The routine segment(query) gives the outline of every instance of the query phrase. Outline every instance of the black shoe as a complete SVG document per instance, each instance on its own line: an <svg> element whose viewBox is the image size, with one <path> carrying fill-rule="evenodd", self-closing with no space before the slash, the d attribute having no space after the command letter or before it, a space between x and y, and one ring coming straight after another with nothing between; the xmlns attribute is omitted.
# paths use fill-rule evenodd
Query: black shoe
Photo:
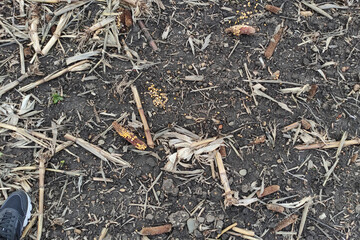
<svg viewBox="0 0 360 240"><path fill-rule="evenodd" d="M31 201L28 195L23 191L17 191L12 193L0 208L0 239L11 240L16 240L20 239L23 229L27 224L31 214L32 205L31 207Z"/></svg>

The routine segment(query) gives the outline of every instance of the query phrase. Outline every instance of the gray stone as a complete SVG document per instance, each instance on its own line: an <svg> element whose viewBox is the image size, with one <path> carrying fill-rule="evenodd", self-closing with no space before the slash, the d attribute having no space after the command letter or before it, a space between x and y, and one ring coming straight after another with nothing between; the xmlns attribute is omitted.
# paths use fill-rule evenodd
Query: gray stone
<svg viewBox="0 0 360 240"><path fill-rule="evenodd" d="M205 218L203 217L197 217L197 221L200 223L204 223L205 222Z"/></svg>
<svg viewBox="0 0 360 240"><path fill-rule="evenodd" d="M206 217L206 222L211 223L215 221L215 216L211 214L207 214Z"/></svg>
<svg viewBox="0 0 360 240"><path fill-rule="evenodd" d="M222 229L224 224L225 223L221 220L217 220L215 223L215 228L218 229Z"/></svg>
<svg viewBox="0 0 360 240"><path fill-rule="evenodd" d="M179 190L179 188L175 186L173 180L171 179L167 179L163 181L162 189L163 189L165 193L171 194L176 196L178 194Z"/></svg>
<svg viewBox="0 0 360 240"><path fill-rule="evenodd" d="M189 233L192 234L198 226L199 225L198 221L194 218L191 218L187 220L187 225Z"/></svg>
<svg viewBox="0 0 360 240"><path fill-rule="evenodd" d="M171 214L170 213L169 220L171 224L172 222L173 227L183 227L185 224L185 222L188 218L189 220L189 215L186 211L182 210Z"/></svg>
<svg viewBox="0 0 360 240"><path fill-rule="evenodd" d="M199 230L195 230L194 233L194 237L195 235L196 239L202 239L203 237L203 235Z"/></svg>
<svg viewBox="0 0 360 240"><path fill-rule="evenodd" d="M358 204L355 209L355 212L358 214L360 214L360 204Z"/></svg>
<svg viewBox="0 0 360 240"><path fill-rule="evenodd" d="M105 141L101 139L98 141L98 145L100 145L100 146L104 144L105 142Z"/></svg>
<svg viewBox="0 0 360 240"><path fill-rule="evenodd" d="M154 219L154 215L150 214L147 214L145 218L149 220L150 220Z"/></svg>
<svg viewBox="0 0 360 240"><path fill-rule="evenodd" d="M250 188L248 184L243 184L241 187L242 192L246 193L249 192Z"/></svg>

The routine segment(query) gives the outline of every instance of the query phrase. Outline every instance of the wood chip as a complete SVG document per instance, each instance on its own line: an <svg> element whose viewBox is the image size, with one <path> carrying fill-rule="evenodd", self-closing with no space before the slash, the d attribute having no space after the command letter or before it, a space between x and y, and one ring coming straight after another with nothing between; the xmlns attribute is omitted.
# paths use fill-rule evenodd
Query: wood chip
<svg viewBox="0 0 360 240"><path fill-rule="evenodd" d="M280 190L280 186L278 185L273 185L266 187L262 193L259 191L261 190L257 191L256 195L257 193L258 198L262 198L263 197L271 194L276 192Z"/></svg>
<svg viewBox="0 0 360 240"><path fill-rule="evenodd" d="M148 235L152 236L154 235L158 235L170 232L172 229L172 225L170 224L164 224L166 225L151 227L143 227L139 233L141 235Z"/></svg>
<svg viewBox="0 0 360 240"><path fill-rule="evenodd" d="M298 219L298 215L294 214L289 217L284 219L284 220L277 224L275 228L274 229L275 232L277 232L285 228L296 221Z"/></svg>

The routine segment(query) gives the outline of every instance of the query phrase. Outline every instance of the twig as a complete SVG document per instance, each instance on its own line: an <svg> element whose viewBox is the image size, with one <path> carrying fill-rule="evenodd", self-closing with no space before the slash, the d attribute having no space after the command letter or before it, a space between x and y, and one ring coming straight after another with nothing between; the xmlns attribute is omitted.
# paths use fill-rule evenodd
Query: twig
<svg viewBox="0 0 360 240"><path fill-rule="evenodd" d="M255 232L250 230L240 228L236 227L232 227L234 228L230 229L241 234L249 236L255 236Z"/></svg>
<svg viewBox="0 0 360 240"><path fill-rule="evenodd" d="M89 67L89 61L87 60L83 60L68 67L59 71L53 73L49 75L44 78L33 83L27 84L29 85L24 86L19 89L20 92L25 92L30 90L41 84L52 80L62 75L71 71L80 71L84 70Z"/></svg>
<svg viewBox="0 0 360 240"><path fill-rule="evenodd" d="M106 236L108 231L108 228L106 227L104 227L101 232L100 237L99 235L99 240L103 240Z"/></svg>
<svg viewBox="0 0 360 240"><path fill-rule="evenodd" d="M275 32L273 36L270 40L268 47L266 49L264 54L267 59L270 59L272 56L278 43L280 40L284 31L285 27L281 26L283 25L281 24L276 27Z"/></svg>
<svg viewBox="0 0 360 240"><path fill-rule="evenodd" d="M56 29L53 35L49 41L42 50L42 54L45 55L46 55L56 42L57 41L59 40L61 33L62 32L65 25L68 21L72 13L70 12L63 15L62 15L59 21Z"/></svg>
<svg viewBox="0 0 360 240"><path fill-rule="evenodd" d="M108 152L100 148L99 147L87 142L84 140L80 138L77 138L69 134L66 134L64 137L68 140L75 142L77 144L93 154L103 160L106 161L108 160L116 164L118 164L124 167L130 167L131 165L127 162L119 157L116 157L112 155Z"/></svg>
<svg viewBox="0 0 360 240"><path fill-rule="evenodd" d="M30 221L26 227L25 227L23 231L20 239L24 239L27 235L31 229L35 224L38 217L36 214L35 214Z"/></svg>
<svg viewBox="0 0 360 240"><path fill-rule="evenodd" d="M138 110L144 127L145 137L146 135L147 144L150 148L154 148L154 144L149 128L142 106L139 94L137 90L136 86L132 85L131 87Z"/></svg>
<svg viewBox="0 0 360 240"><path fill-rule="evenodd" d="M220 238L223 234L232 229L232 228L237 226L237 223L236 222L234 223L222 230L220 234L217 235L216 239Z"/></svg>
<svg viewBox="0 0 360 240"><path fill-rule="evenodd" d="M145 36L148 41L149 45L151 46L154 51L158 51L159 50L156 44L148 30L145 25L143 21L142 20L138 20L138 25L139 23L140 28L143 32Z"/></svg>

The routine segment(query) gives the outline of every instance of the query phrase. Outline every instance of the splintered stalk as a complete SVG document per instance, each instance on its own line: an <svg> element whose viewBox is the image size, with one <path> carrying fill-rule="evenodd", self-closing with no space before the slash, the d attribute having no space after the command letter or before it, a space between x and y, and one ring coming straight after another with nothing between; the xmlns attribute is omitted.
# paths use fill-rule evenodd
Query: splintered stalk
<svg viewBox="0 0 360 240"><path fill-rule="evenodd" d="M56 29L48 43L45 46L42 51L42 54L45 55L46 55L53 46L59 39L64 27L68 21L72 13L70 12L61 16L61 17L58 24Z"/></svg>
<svg viewBox="0 0 360 240"><path fill-rule="evenodd" d="M220 177L221 182L223 186L225 193L224 192L225 198L224 203L225 207L227 207L233 205L235 202L236 204L236 199L234 198L233 193L230 188L230 186L226 173L225 169L220 152L218 151L216 151L216 159Z"/></svg>
<svg viewBox="0 0 360 240"><path fill-rule="evenodd" d="M144 127L145 137L146 135L147 144L150 148L154 148L154 143L152 139L147 121L142 106L139 94L137 89L136 86L132 85L131 86L131 87L138 110Z"/></svg>
<svg viewBox="0 0 360 240"><path fill-rule="evenodd" d="M80 71L84 70L89 67L89 61L87 60L83 60L68 67L59 71L53 73L49 75L44 78L37 81L33 83L31 83L19 89L20 92L25 92L30 90L41 84L52 80L62 75L71 71Z"/></svg>
<svg viewBox="0 0 360 240"><path fill-rule="evenodd" d="M68 140L75 142L78 145L82 147L96 156L105 161L109 160L110 161L116 164L118 164L124 167L130 167L131 165L129 163L122 159L118 157L116 157L112 155L108 152L102 149L97 146L87 142L84 140L80 138L77 138L69 134L66 134L64 137Z"/></svg>
<svg viewBox="0 0 360 240"><path fill-rule="evenodd" d="M158 51L159 50L156 44L148 30L145 25L143 21L142 20L138 20L138 23L146 38L149 44L152 48L154 51Z"/></svg>
<svg viewBox="0 0 360 240"><path fill-rule="evenodd" d="M39 9L37 4L32 4L31 7L30 14L31 12L31 17L29 29L29 36L33 47L35 52L39 54L40 52L41 54L41 48L39 40L38 32L39 16Z"/></svg>
<svg viewBox="0 0 360 240"><path fill-rule="evenodd" d="M112 125L118 134L134 146L138 149L141 150L145 150L147 147L147 145L142 141L133 133L128 130L124 127L119 124L115 121L112 124Z"/></svg>
<svg viewBox="0 0 360 240"><path fill-rule="evenodd" d="M88 33L90 33L94 32L99 29L104 27L108 24L112 22L117 18L113 16L109 17L108 17L93 25L85 31Z"/></svg>
<svg viewBox="0 0 360 240"><path fill-rule="evenodd" d="M37 240L41 240L43 224L44 214L44 191L45 171L45 165L46 161L50 159L51 157L50 151L48 151L44 153L40 153L39 162L39 200L38 219L37 238Z"/></svg>

